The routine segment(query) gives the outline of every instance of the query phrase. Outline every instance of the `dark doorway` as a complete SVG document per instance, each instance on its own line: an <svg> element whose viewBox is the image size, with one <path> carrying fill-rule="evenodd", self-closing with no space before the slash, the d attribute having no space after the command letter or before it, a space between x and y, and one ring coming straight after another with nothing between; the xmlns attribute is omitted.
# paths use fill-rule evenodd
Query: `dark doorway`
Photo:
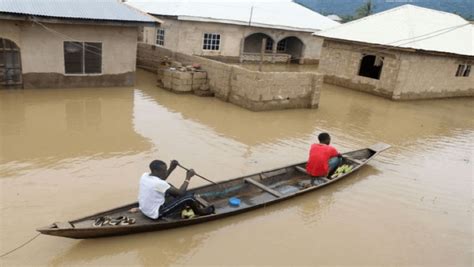
<svg viewBox="0 0 474 267"><path fill-rule="evenodd" d="M358 76L362 76L375 79L380 79L381 72L383 67L383 62L384 58L379 56L371 55L364 55L361 60L359 72Z"/></svg>
<svg viewBox="0 0 474 267"><path fill-rule="evenodd" d="M13 42L7 39L0 38L0 88L21 88L22 82L21 60L19 47Z"/></svg>

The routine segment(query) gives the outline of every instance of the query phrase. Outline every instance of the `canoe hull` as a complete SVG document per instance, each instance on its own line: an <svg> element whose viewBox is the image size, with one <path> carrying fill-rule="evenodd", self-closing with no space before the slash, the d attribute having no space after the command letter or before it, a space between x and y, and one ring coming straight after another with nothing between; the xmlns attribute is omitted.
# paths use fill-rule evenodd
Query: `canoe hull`
<svg viewBox="0 0 474 267"><path fill-rule="evenodd" d="M136 224L120 226L111 226L93 227L89 224L85 226L82 222L92 220L95 218L109 214L117 214L117 212L124 212L138 205L138 203L133 203L113 209L75 220L65 223L55 223L51 225L37 229L41 234L56 236L80 239L94 238L133 234L142 232L157 231L187 226L207 222L232 216L270 205L311 192L343 179L353 173L358 171L361 167L367 164L374 156L390 147L389 145L382 144L378 144L366 149L372 155L356 166L351 172L318 185L312 186L294 193L280 197L271 196L270 194L265 195L265 201L244 207L228 210L205 216L199 216L191 219L181 220L157 220L155 221L148 219L142 224ZM233 182L237 182L256 175L262 176L263 172L259 174L249 175L217 183L217 186L224 186ZM296 164L268 171L269 172L305 166L306 162ZM213 187L213 185L208 185L192 189L191 191L199 192L208 188ZM351 151L343 155L358 155L354 152L363 151L364 150ZM258 192L262 195L262 192Z"/></svg>

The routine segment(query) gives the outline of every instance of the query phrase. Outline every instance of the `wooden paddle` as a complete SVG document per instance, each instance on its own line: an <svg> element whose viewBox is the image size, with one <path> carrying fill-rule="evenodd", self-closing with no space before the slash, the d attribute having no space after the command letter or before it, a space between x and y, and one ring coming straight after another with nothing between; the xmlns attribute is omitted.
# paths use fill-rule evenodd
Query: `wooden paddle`
<svg viewBox="0 0 474 267"><path fill-rule="evenodd" d="M209 179L202 176L196 173L195 174L195 175L213 184L218 184L214 182ZM187 171L189 171L189 169L185 167L180 164L178 164L178 166Z"/></svg>

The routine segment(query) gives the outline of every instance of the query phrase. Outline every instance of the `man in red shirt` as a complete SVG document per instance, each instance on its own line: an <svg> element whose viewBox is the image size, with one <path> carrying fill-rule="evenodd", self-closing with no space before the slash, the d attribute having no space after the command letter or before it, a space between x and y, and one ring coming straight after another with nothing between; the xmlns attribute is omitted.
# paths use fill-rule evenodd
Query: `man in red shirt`
<svg viewBox="0 0 474 267"><path fill-rule="evenodd" d="M309 156L306 168L308 174L314 177L326 177L336 169L340 164L342 160L342 157L335 148L329 145L331 139L329 133L322 133L318 135L319 144L312 144L310 149Z"/></svg>

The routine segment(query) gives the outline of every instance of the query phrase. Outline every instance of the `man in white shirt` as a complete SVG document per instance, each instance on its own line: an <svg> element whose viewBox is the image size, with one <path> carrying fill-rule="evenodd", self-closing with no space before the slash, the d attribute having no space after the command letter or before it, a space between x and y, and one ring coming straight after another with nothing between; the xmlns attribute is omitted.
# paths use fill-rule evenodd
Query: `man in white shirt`
<svg viewBox="0 0 474 267"><path fill-rule="evenodd" d="M153 160L149 166L152 173L144 173L140 179L139 194L138 198L139 208L143 214L152 219L157 219L160 217L174 212L180 208L187 206L191 207L196 214L201 215L206 215L212 213L214 210L213 206L205 208L201 208L192 194L185 194L191 178L196 173L191 169L187 171L185 180L179 189L178 189L166 182L166 180L179 163L175 160L171 161L170 167L168 170L165 162L158 160ZM165 200L168 195L175 198L165 205Z"/></svg>

